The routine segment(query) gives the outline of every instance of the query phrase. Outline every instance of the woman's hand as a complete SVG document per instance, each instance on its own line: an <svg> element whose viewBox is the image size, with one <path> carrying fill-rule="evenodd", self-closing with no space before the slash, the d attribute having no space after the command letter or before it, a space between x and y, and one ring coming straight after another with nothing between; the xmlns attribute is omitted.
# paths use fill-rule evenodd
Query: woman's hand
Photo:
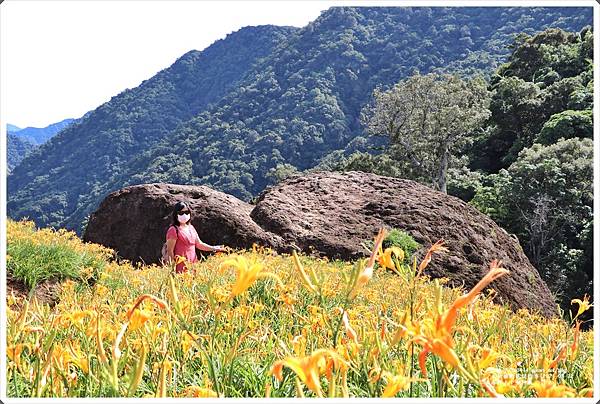
<svg viewBox="0 0 600 404"><path fill-rule="evenodd" d="M226 252L228 247L223 246L225 245L220 245L212 246L201 241L197 235L195 245L198 249L202 251L213 252Z"/></svg>

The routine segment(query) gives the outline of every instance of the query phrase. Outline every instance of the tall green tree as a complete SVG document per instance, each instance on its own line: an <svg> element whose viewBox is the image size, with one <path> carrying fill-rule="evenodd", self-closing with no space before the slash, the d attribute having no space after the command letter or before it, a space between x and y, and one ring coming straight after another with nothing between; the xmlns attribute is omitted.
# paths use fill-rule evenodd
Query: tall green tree
<svg viewBox="0 0 600 404"><path fill-rule="evenodd" d="M490 116L489 105L490 100L485 81L478 77L466 81L455 75L430 73L426 75L416 74L398 83L388 91L376 89L373 94L374 102L364 109L363 118L369 134L389 137L393 152L398 159L406 164L407 173L411 177L430 182L434 188L442 192L447 193L447 175L452 158L469 140L469 135Z"/></svg>

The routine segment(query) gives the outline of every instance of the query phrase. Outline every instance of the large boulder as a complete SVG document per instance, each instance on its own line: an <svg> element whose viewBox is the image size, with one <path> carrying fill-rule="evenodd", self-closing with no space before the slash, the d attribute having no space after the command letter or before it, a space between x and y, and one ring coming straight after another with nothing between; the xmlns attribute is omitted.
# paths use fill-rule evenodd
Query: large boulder
<svg viewBox="0 0 600 404"><path fill-rule="evenodd" d="M421 257L429 246L442 238L451 252L436 255L426 271L429 276L449 278L451 285L472 288L487 271L491 260L499 258L512 273L490 284L497 292L497 300L507 303L514 308L527 308L548 316L557 315L553 295L523 252L518 241L489 218L461 200L436 191L412 181L358 172L339 173L316 172L311 174L292 177L264 191L252 206L230 196L203 186L187 186L164 184L150 184L128 187L109 195L90 219L83 239L106 245L117 250L120 255L133 261L157 262L169 220L170 208L177 200L188 200L194 213L193 223L202 240L211 244L224 244L239 248L248 248L254 243L265 245L281 252L289 252L292 248L350 261L366 254L362 243L372 238L382 226L404 230L423 246L418 253Z"/></svg>
<svg viewBox="0 0 600 404"><path fill-rule="evenodd" d="M132 186L113 192L105 198L97 210L91 215L82 240L101 244L114 249L120 257L134 262L159 263L162 245L165 241L167 229L171 223L172 206L179 201L187 201L193 214L192 222L203 242L210 244L223 244L236 248L246 248L254 243L278 247L282 245L282 239L274 234L265 232L249 216L252 206L230 195L202 186L194 186L157 183Z"/></svg>
<svg viewBox="0 0 600 404"><path fill-rule="evenodd" d="M538 310L545 316L556 315L557 308L550 290L525 255L516 237L510 235L491 219L460 199L444 194L412 181L359 172L336 173L318 172L309 175L292 177L264 191L258 199L250 215L259 226L270 232L282 235L286 245L292 244L305 251L314 250L335 258L354 259L364 254L363 242L374 237L380 227L397 228L408 233L423 246L420 255L439 239L444 239L449 253L436 254L425 272L433 278L447 277L453 286L473 287L489 269L489 263L494 259L502 260L502 266L511 271L510 275L493 282L490 286L498 292L498 301L508 303L511 307Z"/></svg>

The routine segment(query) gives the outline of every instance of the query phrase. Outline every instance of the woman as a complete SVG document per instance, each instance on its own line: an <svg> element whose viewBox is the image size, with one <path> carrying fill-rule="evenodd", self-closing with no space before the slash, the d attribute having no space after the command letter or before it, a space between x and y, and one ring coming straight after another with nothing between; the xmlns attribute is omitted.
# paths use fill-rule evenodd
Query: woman
<svg viewBox="0 0 600 404"><path fill-rule="evenodd" d="M174 207L172 215L172 224L169 228L166 236L167 242L168 262L172 261L177 262L177 257L182 257L186 260L176 265L176 273L186 272L190 264L197 261L196 248L205 251L219 252L225 250L223 246L211 246L202 242L199 238L198 234L191 222L191 212L187 204L183 202L178 202Z"/></svg>

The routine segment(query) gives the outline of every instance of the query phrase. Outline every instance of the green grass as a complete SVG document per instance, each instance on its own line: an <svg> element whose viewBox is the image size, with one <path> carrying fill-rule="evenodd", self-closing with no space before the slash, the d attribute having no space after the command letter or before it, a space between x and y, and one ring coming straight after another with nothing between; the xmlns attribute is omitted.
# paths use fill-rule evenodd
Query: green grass
<svg viewBox="0 0 600 404"><path fill-rule="evenodd" d="M81 252L59 243L43 244L36 243L30 240L21 239L9 244L7 248L7 253L11 258L7 264L8 271L14 278L23 282L27 288L32 289L38 284L47 280L54 280L61 281L67 279L82 280L95 279L105 266L105 262L97 257L86 252ZM81 271L88 268L85 274Z"/></svg>

